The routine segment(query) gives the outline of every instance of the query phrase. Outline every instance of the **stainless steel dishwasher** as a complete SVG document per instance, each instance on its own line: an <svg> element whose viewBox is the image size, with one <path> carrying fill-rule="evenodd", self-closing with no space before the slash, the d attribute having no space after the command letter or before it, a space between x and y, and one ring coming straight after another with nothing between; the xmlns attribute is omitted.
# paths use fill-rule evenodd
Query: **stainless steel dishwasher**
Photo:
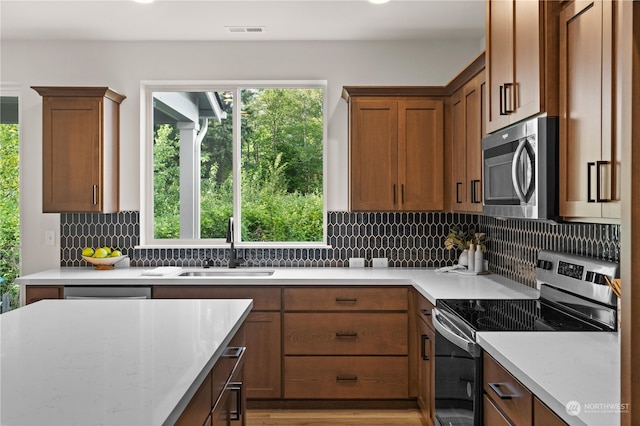
<svg viewBox="0 0 640 426"><path fill-rule="evenodd" d="M151 299L151 286L64 286L64 299Z"/></svg>

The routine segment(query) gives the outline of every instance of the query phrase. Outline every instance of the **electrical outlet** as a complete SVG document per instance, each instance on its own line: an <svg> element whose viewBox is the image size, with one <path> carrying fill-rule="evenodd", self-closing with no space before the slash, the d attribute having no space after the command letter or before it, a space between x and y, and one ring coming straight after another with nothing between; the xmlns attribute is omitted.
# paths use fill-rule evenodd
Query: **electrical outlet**
<svg viewBox="0 0 640 426"><path fill-rule="evenodd" d="M55 244L55 231L45 231L45 245L48 246L54 246Z"/></svg>
<svg viewBox="0 0 640 426"><path fill-rule="evenodd" d="M365 259L363 258L349 258L349 267L352 268L364 268L365 266Z"/></svg>
<svg viewBox="0 0 640 426"><path fill-rule="evenodd" d="M384 268L388 267L388 259L386 258L373 258L372 261L372 267L375 268Z"/></svg>

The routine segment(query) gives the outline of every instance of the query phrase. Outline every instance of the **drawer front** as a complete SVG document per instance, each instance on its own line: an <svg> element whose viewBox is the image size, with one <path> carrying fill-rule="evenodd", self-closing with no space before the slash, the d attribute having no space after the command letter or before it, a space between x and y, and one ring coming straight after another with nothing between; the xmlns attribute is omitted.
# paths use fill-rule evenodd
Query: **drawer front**
<svg viewBox="0 0 640 426"><path fill-rule="evenodd" d="M514 424L526 426L532 424L533 412L532 414L533 398L532 393L491 357L485 353L483 358L484 378L484 391L488 397Z"/></svg>
<svg viewBox="0 0 640 426"><path fill-rule="evenodd" d="M406 357L290 357L285 357L285 398L298 399L404 399L408 398L408 362Z"/></svg>
<svg viewBox="0 0 640 426"><path fill-rule="evenodd" d="M534 397L533 412L534 410L534 426L568 426L565 422L545 405L536 397Z"/></svg>
<svg viewBox="0 0 640 426"><path fill-rule="evenodd" d="M212 375L208 374L205 380L187 406L175 424L177 426L201 425L204 424L211 411L212 405Z"/></svg>
<svg viewBox="0 0 640 426"><path fill-rule="evenodd" d="M284 328L284 341L285 354L292 355L408 355L408 319L406 313L377 313L373 314L357 313L285 313Z"/></svg>
<svg viewBox="0 0 640 426"><path fill-rule="evenodd" d="M280 288L259 287L226 287L204 286L154 286L153 291L153 298L165 299L169 298L184 299L253 299L253 311L281 310L281 292Z"/></svg>
<svg viewBox="0 0 640 426"><path fill-rule="evenodd" d="M288 311L374 311L381 310L404 311L408 309L408 290L404 287L385 288L371 287L329 287L325 288L284 288L284 308Z"/></svg>
<svg viewBox="0 0 640 426"><path fill-rule="evenodd" d="M486 393L483 397L483 425L500 426L512 426L511 424L495 406L487 396Z"/></svg>

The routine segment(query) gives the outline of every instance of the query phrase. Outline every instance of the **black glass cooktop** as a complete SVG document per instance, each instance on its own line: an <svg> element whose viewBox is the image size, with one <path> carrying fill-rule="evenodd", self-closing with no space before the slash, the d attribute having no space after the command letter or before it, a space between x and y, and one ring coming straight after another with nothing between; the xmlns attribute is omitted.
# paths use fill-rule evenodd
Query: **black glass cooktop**
<svg viewBox="0 0 640 426"><path fill-rule="evenodd" d="M598 325L572 315L541 299L521 299L491 300L478 299L468 300L446 299L437 301L437 307L443 311L448 311L457 315L471 330L478 331L605 331L606 329Z"/></svg>

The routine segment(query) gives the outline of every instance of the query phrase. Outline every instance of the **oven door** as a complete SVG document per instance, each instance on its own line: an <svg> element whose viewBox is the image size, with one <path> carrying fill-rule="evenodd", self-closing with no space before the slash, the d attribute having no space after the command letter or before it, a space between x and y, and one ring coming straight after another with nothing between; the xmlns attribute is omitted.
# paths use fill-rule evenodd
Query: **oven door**
<svg viewBox="0 0 640 426"><path fill-rule="evenodd" d="M481 349L479 345L457 327L448 314L434 307L432 319L436 331L435 352L435 411L437 421L443 426L480 426L482 422L482 364Z"/></svg>

